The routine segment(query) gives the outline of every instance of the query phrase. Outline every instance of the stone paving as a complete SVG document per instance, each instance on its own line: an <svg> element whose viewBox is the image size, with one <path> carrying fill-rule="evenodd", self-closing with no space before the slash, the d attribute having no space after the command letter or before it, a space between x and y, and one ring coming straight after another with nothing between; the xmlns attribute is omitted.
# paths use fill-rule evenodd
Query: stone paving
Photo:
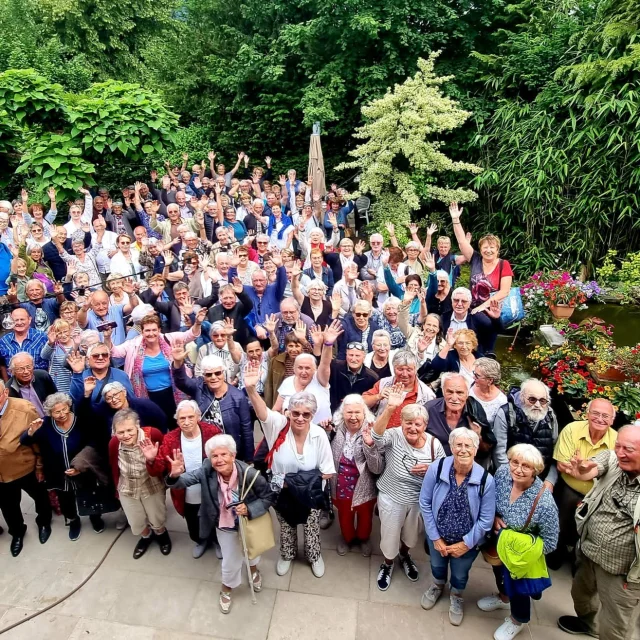
<svg viewBox="0 0 640 640"><path fill-rule="evenodd" d="M155 544L140 561L131 558L135 540L129 530L125 531L93 578L72 597L34 620L2 635L2 640L32 639L47 640L177 640L232 639L255 640L390 640L414 638L433 640L489 640L507 612L482 613L475 605L477 599L492 592L494 584L491 568L478 558L473 568L466 593L465 618L461 627L450 626L447 615L448 598L442 598L434 610L427 612L420 608L420 597L431 581L426 554L421 549L413 554L421 572L419 582L411 584L400 570L395 571L389 591L379 592L374 582L381 559L377 547L370 559L363 558L357 550L341 558L335 550L339 532L337 523L323 533L323 555L327 569L323 579L314 578L307 563L299 558L288 575L281 578L275 574L276 549L271 550L261 561L264 587L253 606L246 583L235 592L231 614L221 615L217 605L220 582L219 562L211 551L196 561L191 556L192 545L183 520L170 508L169 528L173 543L173 552L164 558ZM0 538L0 630L63 597L89 575L117 534L112 516L105 516L109 528L97 536L86 519L79 541L69 542L62 518L55 517L52 536L45 546L38 543L32 507L23 501L29 528L21 556L11 558L7 533ZM535 605L531 624L518 636L524 640L569 640L556 626L557 616L572 613L569 571L554 572L554 584ZM640 621L635 621L628 640L640 640Z"/></svg>

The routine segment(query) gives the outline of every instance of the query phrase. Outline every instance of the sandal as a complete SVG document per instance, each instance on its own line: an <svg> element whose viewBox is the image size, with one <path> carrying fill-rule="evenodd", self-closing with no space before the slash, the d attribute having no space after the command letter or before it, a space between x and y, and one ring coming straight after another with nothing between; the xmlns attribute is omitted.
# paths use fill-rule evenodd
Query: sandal
<svg viewBox="0 0 640 640"><path fill-rule="evenodd" d="M254 573L252 570L252 574L253 588L255 592L260 592L262 588L262 577L259 571L259 570L256 569Z"/></svg>
<svg viewBox="0 0 640 640"><path fill-rule="evenodd" d="M231 608L232 601L231 600L231 591L221 591L219 597L219 608L223 614L228 614Z"/></svg>

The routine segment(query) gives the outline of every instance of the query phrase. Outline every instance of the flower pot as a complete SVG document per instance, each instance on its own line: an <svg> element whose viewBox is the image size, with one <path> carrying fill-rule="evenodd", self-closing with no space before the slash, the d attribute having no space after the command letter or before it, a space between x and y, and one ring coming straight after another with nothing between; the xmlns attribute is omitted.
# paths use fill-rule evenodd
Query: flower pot
<svg viewBox="0 0 640 640"><path fill-rule="evenodd" d="M573 314L575 310L575 305L559 304L548 304L549 308L553 316L558 319L566 319L570 318Z"/></svg>
<svg viewBox="0 0 640 640"><path fill-rule="evenodd" d="M597 371L595 367L590 366L589 370L596 383L600 384L604 382L623 382L628 380L627 376L620 370L614 367L610 367L605 371L601 373Z"/></svg>

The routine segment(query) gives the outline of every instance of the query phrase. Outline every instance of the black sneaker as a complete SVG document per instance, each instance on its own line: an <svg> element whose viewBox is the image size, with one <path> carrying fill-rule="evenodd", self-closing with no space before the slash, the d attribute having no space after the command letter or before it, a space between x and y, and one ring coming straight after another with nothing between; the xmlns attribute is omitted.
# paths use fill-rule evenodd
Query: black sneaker
<svg viewBox="0 0 640 640"><path fill-rule="evenodd" d="M558 618L557 623L558 627L564 632L575 635L588 635L596 638L600 637L586 623L576 616L565 615Z"/></svg>
<svg viewBox="0 0 640 640"><path fill-rule="evenodd" d="M408 579L414 582L418 581L419 577L419 573L415 564L409 554L404 556L400 555L400 562Z"/></svg>
<svg viewBox="0 0 640 640"><path fill-rule="evenodd" d="M388 564L383 562L380 566L380 569L377 578L377 585L380 591L385 591L389 588L394 568L393 564Z"/></svg>
<svg viewBox="0 0 640 640"><path fill-rule="evenodd" d="M105 524L101 516L90 516L90 519L94 532L98 534L102 533L105 529Z"/></svg>
<svg viewBox="0 0 640 640"><path fill-rule="evenodd" d="M81 521L79 517L69 522L69 538L72 542L78 540L81 534Z"/></svg>

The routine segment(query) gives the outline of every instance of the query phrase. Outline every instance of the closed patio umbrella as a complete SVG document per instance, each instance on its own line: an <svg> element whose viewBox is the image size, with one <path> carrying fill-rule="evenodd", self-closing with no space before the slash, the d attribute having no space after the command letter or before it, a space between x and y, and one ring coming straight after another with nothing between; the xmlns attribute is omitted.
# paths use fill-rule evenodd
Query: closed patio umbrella
<svg viewBox="0 0 640 640"><path fill-rule="evenodd" d="M325 170L320 138L320 127L318 122L313 125L313 132L310 139L308 175L313 181L312 190L315 193L319 193L322 198L326 193Z"/></svg>

